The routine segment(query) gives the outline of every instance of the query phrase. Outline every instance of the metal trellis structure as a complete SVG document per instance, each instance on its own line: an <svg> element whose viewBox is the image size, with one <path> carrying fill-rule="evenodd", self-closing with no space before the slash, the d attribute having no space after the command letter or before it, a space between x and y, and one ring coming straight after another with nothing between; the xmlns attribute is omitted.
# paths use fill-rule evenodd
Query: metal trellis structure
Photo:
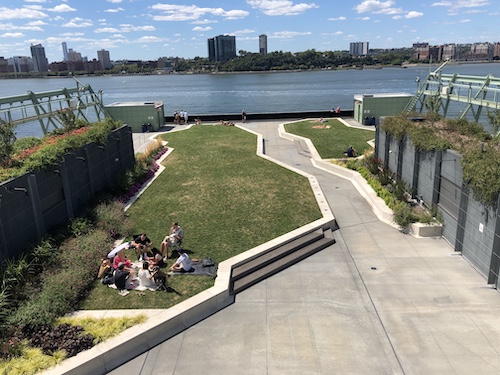
<svg viewBox="0 0 500 375"><path fill-rule="evenodd" d="M82 83L75 78L76 83L76 87L72 88L63 88L58 90L35 93L29 90L27 94L8 97L0 98L0 121L16 125L38 121L45 136L52 129L60 128L64 125L62 117L60 116L61 112L71 111L75 116L89 122L93 120L99 121L110 116L107 110L102 103L102 91L95 93L90 85ZM89 109L93 110L92 120L89 115Z"/></svg>
<svg viewBox="0 0 500 375"><path fill-rule="evenodd" d="M421 113L428 110L432 110L445 117L450 114L450 104L454 103L460 103L465 104L464 109L460 110L458 116L454 115L453 117L464 118L470 115L477 123L483 112L483 108L495 110L500 108L500 78L497 78L492 75L480 76L461 75L456 73L452 74L445 74L441 71L448 62L445 62L435 70L428 75L426 79L419 84L416 95L410 101L404 111L404 113L416 112Z"/></svg>

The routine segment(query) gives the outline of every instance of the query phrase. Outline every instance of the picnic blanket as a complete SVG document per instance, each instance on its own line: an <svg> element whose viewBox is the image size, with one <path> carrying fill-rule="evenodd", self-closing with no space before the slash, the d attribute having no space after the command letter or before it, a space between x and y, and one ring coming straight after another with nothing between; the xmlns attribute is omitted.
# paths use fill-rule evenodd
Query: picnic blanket
<svg viewBox="0 0 500 375"><path fill-rule="evenodd" d="M217 278L216 277L218 265L217 263L213 263L215 264L209 266L205 266L202 261L192 261L192 270L188 272L169 272L168 275L171 276L182 276L186 275L205 276L209 276L213 278Z"/></svg>

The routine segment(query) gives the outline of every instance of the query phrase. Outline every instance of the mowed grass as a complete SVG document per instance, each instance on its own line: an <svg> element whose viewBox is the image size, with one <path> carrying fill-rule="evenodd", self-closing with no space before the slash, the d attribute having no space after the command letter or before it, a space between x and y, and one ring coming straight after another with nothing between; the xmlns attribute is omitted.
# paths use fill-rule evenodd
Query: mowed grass
<svg viewBox="0 0 500 375"><path fill-rule="evenodd" d="M202 259L208 257L220 262L322 217L307 179L256 155L256 136L235 127L200 125L185 131L169 133L161 136L174 150L163 163L166 169L141 196L127 212L134 224L136 233L146 232L157 248L167 233L172 221L178 221L185 233L184 247L192 258ZM170 276L169 285L175 292L146 292L146 296L139 296L133 290L128 296L122 297L115 291L98 282L83 305L85 309L154 308L166 308L194 295L214 284L209 276Z"/></svg>
<svg viewBox="0 0 500 375"><path fill-rule="evenodd" d="M329 119L323 123L316 120L307 120L285 124L285 128L287 132L301 136L310 139L323 159L340 158L344 157L344 153L351 144L360 156L364 151L373 148L366 142L375 138L375 132L368 130L359 129L348 127L336 119ZM329 128L316 128L324 125L329 126Z"/></svg>

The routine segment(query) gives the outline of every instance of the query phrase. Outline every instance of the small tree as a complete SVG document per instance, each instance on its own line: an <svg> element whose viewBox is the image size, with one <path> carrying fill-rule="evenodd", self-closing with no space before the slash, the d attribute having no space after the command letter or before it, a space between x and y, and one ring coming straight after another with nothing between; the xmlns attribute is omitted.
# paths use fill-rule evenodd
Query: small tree
<svg viewBox="0 0 500 375"><path fill-rule="evenodd" d="M10 165L12 156L14 149L14 143L16 140L15 131L15 125L0 120L0 166L6 167Z"/></svg>

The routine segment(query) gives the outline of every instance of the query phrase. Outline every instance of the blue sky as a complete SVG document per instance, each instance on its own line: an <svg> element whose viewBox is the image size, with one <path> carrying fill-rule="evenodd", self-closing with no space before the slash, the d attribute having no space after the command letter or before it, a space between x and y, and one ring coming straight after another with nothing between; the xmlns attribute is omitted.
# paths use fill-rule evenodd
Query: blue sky
<svg viewBox="0 0 500 375"><path fill-rule="evenodd" d="M230 1L170 0L2 0L0 4L0 55L6 58L19 55L30 56L30 44L42 43L50 62L62 60L61 42L65 41L69 47L90 59L97 58L97 50L108 49L112 60L127 59L154 60L162 56L195 57L207 57L207 39L222 34L236 35L236 49L258 53L258 35L268 34L268 51L298 52L313 49L320 51L349 50L349 42L368 41L371 48L392 48L409 47L416 42L427 42L431 44L487 42L500 42L497 25L500 14L500 0L386 0L313 0L234 0Z"/></svg>

